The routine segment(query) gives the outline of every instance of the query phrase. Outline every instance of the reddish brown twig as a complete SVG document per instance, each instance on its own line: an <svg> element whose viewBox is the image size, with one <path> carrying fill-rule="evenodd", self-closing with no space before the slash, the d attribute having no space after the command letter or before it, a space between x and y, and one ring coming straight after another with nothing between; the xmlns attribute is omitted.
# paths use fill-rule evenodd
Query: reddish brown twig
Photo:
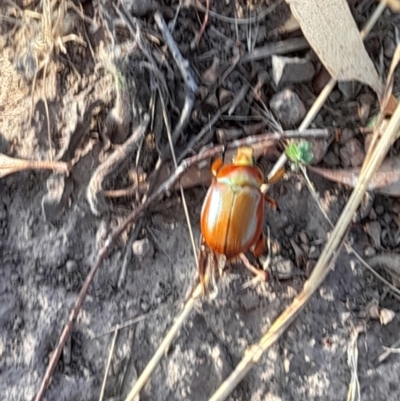
<svg viewBox="0 0 400 401"><path fill-rule="evenodd" d="M29 160L21 159L10 157L0 153L0 178L4 177L7 175L22 171L29 170L51 170L55 172L63 173L67 175L71 172L72 168L72 164L69 162L57 162L38 160Z"/></svg>
<svg viewBox="0 0 400 401"><path fill-rule="evenodd" d="M201 27L196 39L196 46L197 48L203 35L208 22L209 16L209 12L211 0L206 0L206 9L204 19Z"/></svg>

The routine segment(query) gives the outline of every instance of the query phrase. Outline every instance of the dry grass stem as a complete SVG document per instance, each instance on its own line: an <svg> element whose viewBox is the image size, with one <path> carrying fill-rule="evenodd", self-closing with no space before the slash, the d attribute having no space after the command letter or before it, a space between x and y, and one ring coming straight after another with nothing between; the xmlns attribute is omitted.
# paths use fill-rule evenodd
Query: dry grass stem
<svg viewBox="0 0 400 401"><path fill-rule="evenodd" d="M119 331L119 327L117 326L114 332L114 335L112 340L108 358L105 371L101 389L99 397L99 401L103 401L106 386L107 378L112 359L114 352L115 346Z"/></svg>
<svg viewBox="0 0 400 401"><path fill-rule="evenodd" d="M358 347L357 342L359 334L359 330L356 330L352 337L351 341L348 348L348 363L351 373L351 377L347 397L346 401L361 401L360 386L358 376Z"/></svg>

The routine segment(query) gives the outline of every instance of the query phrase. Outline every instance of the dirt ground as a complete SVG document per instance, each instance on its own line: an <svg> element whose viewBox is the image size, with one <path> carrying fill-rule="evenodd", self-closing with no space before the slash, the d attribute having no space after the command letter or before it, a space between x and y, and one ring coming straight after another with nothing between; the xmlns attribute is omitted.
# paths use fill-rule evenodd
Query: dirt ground
<svg viewBox="0 0 400 401"><path fill-rule="evenodd" d="M39 49L41 21L12 11L15 7L0 4L0 13L23 21L22 25L2 20L0 35L0 153L19 158L73 162L71 175L32 170L0 178L0 397L5 400L31 400L37 392L50 357L87 274L107 236L141 201L139 193L117 199L106 198L103 191L125 188L144 175L150 177L159 157L165 160L167 139L158 89L164 94L172 127L178 122L187 90L154 20L154 11L159 8L168 24L178 15L172 35L184 57L188 60L203 91L210 90L225 69L232 67L239 47L246 55L250 28L255 48L284 39L302 36L300 32L284 34L277 30L290 14L285 2L280 4L258 24L239 24L236 32L233 16L243 19L267 9L268 3L212 2L212 10L229 19L211 17L202 38L195 44L205 13L186 1L177 15L179 2L126 2L137 31L137 42L109 0L74 1L63 20L52 33L56 38L74 33L86 43L67 41L65 55L56 40L52 51ZM105 389L106 400L122 400L164 337L198 276L183 207L177 194L170 193L146 212L131 255L131 231L126 231L114 245L94 279L45 397L46 400L98 400L116 325L133 322L119 331ZM241 360L247 347L257 342L302 287L315 264L330 232L329 226L299 173L289 170L283 179L272 187L269 195L278 201L279 210L266 209L265 227L269 226L271 242L270 282L248 285L253 276L240 264L231 266L220 281L217 299L201 299L140 395L140 400L207 400ZM240 383L228 400L345 400L352 375L346 356L354 330L363 328L358 340L358 371L362 401L400 400L400 355L393 353L380 363L378 357L400 338L399 300L348 252L343 249L327 279L289 329ZM362 256L398 251L399 200L371 194L349 230L348 240ZM336 89L327 106L320 113L313 127L356 128L360 122L353 119L351 102L369 89L360 86L351 99ZM137 146L125 153L122 164L108 169L102 184L93 179L96 168L118 150L143 119L144 112L152 117L138 155ZM350 190L310 174L326 212L335 223L348 198ZM221 85L235 96L246 82L255 85L261 71L271 72L270 57L233 68ZM210 120L220 106L197 95L189 124L176 143L177 154ZM366 46L373 60L378 65L380 46L397 21L389 11L383 15ZM207 185L185 190L195 237L199 238L199 217ZM229 129L241 127L239 117L247 115L249 124L254 124L248 97L236 109L232 118L219 118L215 127ZM286 86L298 93L308 110L315 98L311 81ZM371 311L374 306L394 312L394 318L384 326ZM258 162L266 174L278 156L279 147ZM266 103L279 89L268 79L261 90ZM42 12L39 1L17 0L18 7ZM354 17L362 26L374 6L371 2ZM310 49L301 49L288 55L310 58L318 67L318 60ZM322 165L327 165L338 144L332 143L324 149ZM46 102L49 111L52 146L49 147ZM293 243L303 250L303 258L297 262ZM197 152L205 143L218 142L214 134L193 150ZM368 233L371 222L378 231L377 237ZM126 276L121 278L121 267L127 261ZM40 68L50 53L46 70ZM78 11L81 3L85 21ZM379 272L390 280L382 268Z"/></svg>

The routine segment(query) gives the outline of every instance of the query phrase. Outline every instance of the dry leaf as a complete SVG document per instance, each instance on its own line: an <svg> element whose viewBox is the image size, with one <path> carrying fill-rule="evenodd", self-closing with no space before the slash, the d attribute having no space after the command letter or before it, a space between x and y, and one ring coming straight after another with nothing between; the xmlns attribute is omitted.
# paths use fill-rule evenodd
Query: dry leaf
<svg viewBox="0 0 400 401"><path fill-rule="evenodd" d="M397 158L386 158L380 167L373 175L369 185L368 190L389 196L400 196L400 160ZM335 182L350 186L350 187L354 188L357 184L361 169L360 168L348 169L342 169L334 170L308 166L307 168L311 171L325 178Z"/></svg>
<svg viewBox="0 0 400 401"><path fill-rule="evenodd" d="M325 67L334 78L340 81L356 80L368 85L376 92L380 99L383 92L383 86L373 64L366 51L356 24L353 18L346 0L286 0L290 6L293 14L299 22L304 35L318 56Z"/></svg>

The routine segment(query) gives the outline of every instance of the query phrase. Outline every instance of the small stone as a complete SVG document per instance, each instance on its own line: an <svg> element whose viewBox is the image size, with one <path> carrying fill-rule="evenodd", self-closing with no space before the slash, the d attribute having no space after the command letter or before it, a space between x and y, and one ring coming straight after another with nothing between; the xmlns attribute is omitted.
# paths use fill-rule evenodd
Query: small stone
<svg viewBox="0 0 400 401"><path fill-rule="evenodd" d="M376 213L374 209L371 209L370 213L369 214L369 219L372 220L376 220L377 218L377 217Z"/></svg>
<svg viewBox="0 0 400 401"><path fill-rule="evenodd" d="M15 272L11 274L11 281L15 283L16 282L19 280L19 276L18 273Z"/></svg>
<svg viewBox="0 0 400 401"><path fill-rule="evenodd" d="M289 237L293 235L294 229L294 225L292 224L290 225L285 228L285 232L286 236L290 236Z"/></svg>
<svg viewBox="0 0 400 401"><path fill-rule="evenodd" d="M309 240L306 232L302 231L299 235L300 239L303 244L307 245L309 244Z"/></svg>
<svg viewBox="0 0 400 401"><path fill-rule="evenodd" d="M393 57L396 47L396 45L392 38L388 36L386 36L383 43L384 53L385 57L391 60Z"/></svg>
<svg viewBox="0 0 400 401"><path fill-rule="evenodd" d="M356 214L355 221L358 222L366 218L369 214L372 209L375 197L373 193L374 192L366 192L363 197L360 205L358 209Z"/></svg>
<svg viewBox="0 0 400 401"><path fill-rule="evenodd" d="M371 247L372 246L367 246L364 251L364 255L365 257L369 257L369 258L374 256L376 255L376 251L375 248Z"/></svg>
<svg viewBox="0 0 400 401"><path fill-rule="evenodd" d="M393 203L392 208L393 213L394 213L398 215L400 214L400 201L397 199L395 199Z"/></svg>
<svg viewBox="0 0 400 401"><path fill-rule="evenodd" d="M375 207L375 211L377 215L382 215L384 212L384 206L381 204L380 204Z"/></svg>
<svg viewBox="0 0 400 401"><path fill-rule="evenodd" d="M380 314L379 315L381 324L383 325L387 325L388 324L393 320L395 316L395 312L391 310L384 308L380 310Z"/></svg>
<svg viewBox="0 0 400 401"><path fill-rule="evenodd" d="M364 126L366 125L370 112L371 107L374 103L375 99L371 94L367 93L366 93L359 96L359 101L358 114L360 121L361 125Z"/></svg>
<svg viewBox="0 0 400 401"><path fill-rule="evenodd" d="M142 312L147 313L150 309L150 304L147 302L142 300L140 304L140 305Z"/></svg>
<svg viewBox="0 0 400 401"><path fill-rule="evenodd" d="M278 256L278 257L273 259L272 263L272 267L273 269L277 274L280 279L288 279L292 277L293 276L294 266L293 262L289 259L283 259L283 258Z"/></svg>
<svg viewBox="0 0 400 401"><path fill-rule="evenodd" d="M363 148L360 142L356 138L352 138L343 145L340 150L340 157L343 167L349 167L351 166L356 167L360 166L363 162L365 155Z"/></svg>
<svg viewBox="0 0 400 401"><path fill-rule="evenodd" d="M355 134L354 131L348 128L344 128L342 131L340 138L340 142L341 144L345 144L347 142L351 139L354 138Z"/></svg>
<svg viewBox="0 0 400 401"><path fill-rule="evenodd" d="M248 293L246 294L245 294L240 297L240 301L242 304L244 309L247 311L253 310L257 308L260 302L259 298L254 294Z"/></svg>
<svg viewBox="0 0 400 401"><path fill-rule="evenodd" d="M22 325L22 318L19 316L17 316L14 321L13 326L13 331L17 332L21 327Z"/></svg>
<svg viewBox="0 0 400 401"><path fill-rule="evenodd" d="M76 261L72 260L68 260L66 263L66 269L68 273L72 273L76 271L78 266Z"/></svg>
<svg viewBox="0 0 400 401"><path fill-rule="evenodd" d="M288 127L292 127L301 121L306 114L306 110L304 105L298 95L289 89L285 89L275 94L271 99L270 104L271 109L278 119L283 125Z"/></svg>
<svg viewBox="0 0 400 401"><path fill-rule="evenodd" d="M273 55L272 58L272 75L276 86L283 85L289 83L295 83L306 82L311 81L314 75L315 71L314 67L311 61L306 59L294 57L286 57Z"/></svg>
<svg viewBox="0 0 400 401"><path fill-rule="evenodd" d="M327 151L332 141L332 137L327 139L310 139L309 142L311 143L312 147L312 153L313 157L312 162L313 164L317 164L321 162L327 153Z"/></svg>
<svg viewBox="0 0 400 401"><path fill-rule="evenodd" d="M148 238L142 238L144 239L134 241L132 245L132 250L134 255L141 259L147 257L151 258L154 254L154 249L153 245L149 240Z"/></svg>
<svg viewBox="0 0 400 401"><path fill-rule="evenodd" d="M341 95L339 91L335 90L330 94L330 95L328 99L329 99L330 102L334 104L335 103L339 102L339 101L341 97Z"/></svg>
<svg viewBox="0 0 400 401"><path fill-rule="evenodd" d="M316 246L312 245L310 247L308 255L309 259L317 259L319 257L320 253L319 249Z"/></svg>
<svg viewBox="0 0 400 401"><path fill-rule="evenodd" d="M312 84L313 89L315 94L319 96L320 93L325 87L328 83L330 81L331 77L327 70L323 67L322 67L318 73L314 76Z"/></svg>
<svg viewBox="0 0 400 401"><path fill-rule="evenodd" d="M377 249L381 249L381 227L379 222L377 221L373 221L368 223L365 225L365 230L367 233L371 238L373 242L373 246Z"/></svg>
<svg viewBox="0 0 400 401"><path fill-rule="evenodd" d="M284 360L284 370L286 374L289 374L290 370L290 360L286 357Z"/></svg>
<svg viewBox="0 0 400 401"><path fill-rule="evenodd" d="M383 216L383 218L384 222L388 224L392 221L392 217L391 216L389 213L385 213Z"/></svg>
<svg viewBox="0 0 400 401"><path fill-rule="evenodd" d="M366 307L366 311L367 315L370 319L377 320L380 318L380 313L379 306L377 302L378 301L372 300L374 301L369 302Z"/></svg>
<svg viewBox="0 0 400 401"><path fill-rule="evenodd" d="M340 161L338 156L332 151L329 151L325 156L323 160L328 167L336 167L340 165Z"/></svg>

